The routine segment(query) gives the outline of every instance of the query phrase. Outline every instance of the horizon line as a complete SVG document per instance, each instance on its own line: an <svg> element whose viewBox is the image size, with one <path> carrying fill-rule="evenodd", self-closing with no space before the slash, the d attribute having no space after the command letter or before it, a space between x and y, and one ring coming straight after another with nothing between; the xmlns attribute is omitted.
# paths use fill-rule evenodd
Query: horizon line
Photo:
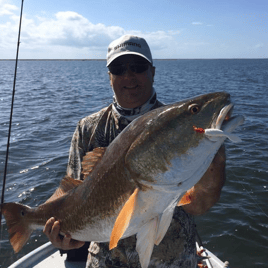
<svg viewBox="0 0 268 268"><path fill-rule="evenodd" d="M153 59L154 61L169 60L263 60L268 59L268 58L165 58L163 59ZM106 59L18 59L18 61L106 61ZM0 59L0 61L16 61L16 59Z"/></svg>

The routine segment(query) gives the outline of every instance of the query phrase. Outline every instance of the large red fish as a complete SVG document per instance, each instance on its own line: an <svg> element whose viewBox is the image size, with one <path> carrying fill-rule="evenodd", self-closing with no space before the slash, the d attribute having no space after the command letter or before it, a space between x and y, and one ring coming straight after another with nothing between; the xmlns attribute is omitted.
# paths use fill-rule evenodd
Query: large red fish
<svg viewBox="0 0 268 268"><path fill-rule="evenodd" d="M15 251L19 251L27 241L33 230L37 228L43 228L47 220L52 216L61 222L61 234L69 233L73 239L83 241L110 242L110 248L115 247L119 239L137 234L137 249L142 267L147 268L154 244L159 244L164 236L170 224L175 207L187 191L196 184L206 171L226 137L236 142L240 139L231 132L244 121L242 116L233 117L224 123L224 119L229 116L229 112L232 107L229 94L222 92L204 95L162 107L147 113L134 121L106 148L99 148L87 154L83 161L83 172L86 179L82 182L65 177L62 181L60 186L52 197L45 203L35 208L16 203L8 203L1 205L1 210L6 220L10 237L10 241ZM179 205L186 204L182 200Z"/></svg>

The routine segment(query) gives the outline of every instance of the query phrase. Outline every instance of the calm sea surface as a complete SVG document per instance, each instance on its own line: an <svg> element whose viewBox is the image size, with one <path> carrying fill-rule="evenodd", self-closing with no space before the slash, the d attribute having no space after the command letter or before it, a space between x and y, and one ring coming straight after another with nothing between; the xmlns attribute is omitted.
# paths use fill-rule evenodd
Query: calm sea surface
<svg viewBox="0 0 268 268"><path fill-rule="evenodd" d="M268 210L267 206L268 194L268 118L267 114L268 102L268 60L166 60L156 62L155 88L161 101L170 103L199 94L217 91L226 91L230 93L235 104L235 113L242 114L246 117L245 124L236 130L244 142L237 144L226 142L227 156L227 181L222 193L220 201L207 213L196 218L197 228L205 246L224 261L228 260L232 268L257 267L268 267ZM71 138L79 119L108 105L112 100L112 94L104 61L19 61L18 71L6 189L5 202L19 202L31 206L36 206L44 202L54 192L65 172ZM2 184L14 70L15 61L0 61L0 185L2 190ZM0 246L0 268L6 267L24 255L47 241L41 231L35 231L21 252L15 255L8 241L6 226L4 221Z"/></svg>

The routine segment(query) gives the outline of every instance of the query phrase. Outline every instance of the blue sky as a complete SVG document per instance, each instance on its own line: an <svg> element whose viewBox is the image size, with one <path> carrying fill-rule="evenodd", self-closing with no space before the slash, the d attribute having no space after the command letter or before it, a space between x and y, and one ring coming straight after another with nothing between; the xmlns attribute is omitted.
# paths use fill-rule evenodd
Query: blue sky
<svg viewBox="0 0 268 268"><path fill-rule="evenodd" d="M268 58L268 0L166 0L98 0L94 1L86 0L48 0L44 1L30 0L24 0L23 20L19 58L24 59L105 59L108 43L124 34L134 34L144 37L151 47L153 58ZM0 59L14 59L16 55L16 47L21 0L0 0Z"/></svg>

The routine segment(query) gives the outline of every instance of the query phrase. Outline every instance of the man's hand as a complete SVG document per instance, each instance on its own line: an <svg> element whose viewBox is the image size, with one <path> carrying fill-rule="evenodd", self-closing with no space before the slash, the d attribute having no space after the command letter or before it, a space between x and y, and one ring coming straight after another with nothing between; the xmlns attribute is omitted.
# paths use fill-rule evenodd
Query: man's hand
<svg viewBox="0 0 268 268"><path fill-rule="evenodd" d="M47 221L45 226L43 230L44 234L46 235L53 245L55 247L63 250L67 250L76 249L81 247L86 243L84 242L71 239L71 237L69 234L65 234L65 235L62 239L62 236L60 236L60 222L58 221L54 221L56 220L52 217Z"/></svg>
<svg viewBox="0 0 268 268"><path fill-rule="evenodd" d="M192 192L191 197L192 200L190 204L183 206L183 209L188 213L194 215L199 215L205 213L210 208L219 200L222 188L225 182L225 164L226 160L225 151L225 147L221 145L221 147L215 156L211 164L206 172L197 184L192 188L191 187Z"/></svg>

